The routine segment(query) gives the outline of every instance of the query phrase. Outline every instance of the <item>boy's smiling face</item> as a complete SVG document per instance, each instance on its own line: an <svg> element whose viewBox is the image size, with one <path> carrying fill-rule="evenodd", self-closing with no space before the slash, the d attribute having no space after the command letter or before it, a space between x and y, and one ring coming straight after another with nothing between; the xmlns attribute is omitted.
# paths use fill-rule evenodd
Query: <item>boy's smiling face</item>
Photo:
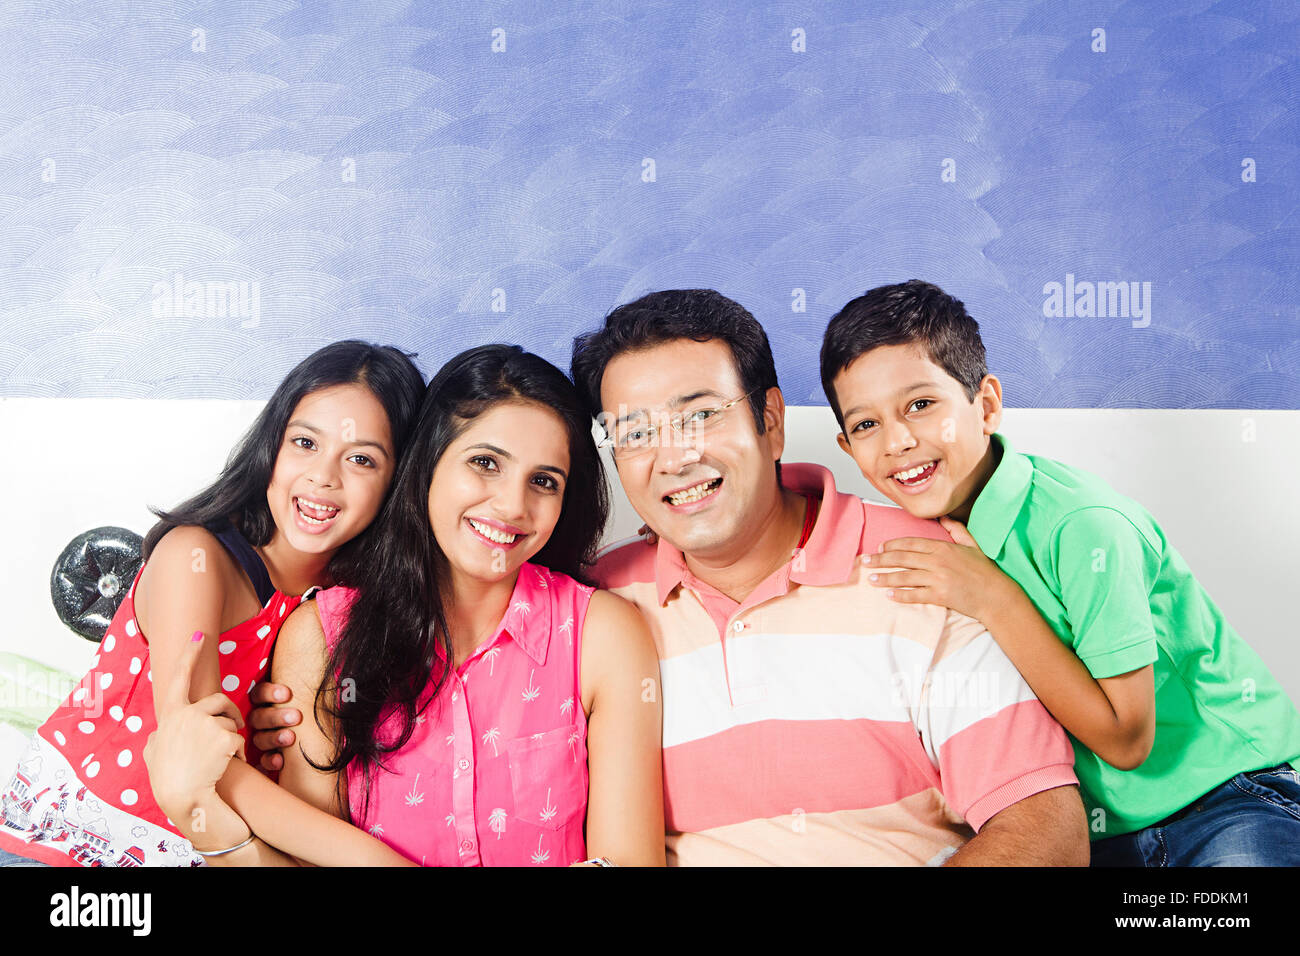
<svg viewBox="0 0 1300 956"><path fill-rule="evenodd" d="M1001 385L994 376L985 376L972 402L961 384L942 367L931 360L921 345L906 344L875 347L857 358L834 378L833 385L845 425L837 440L876 489L913 515L932 519L947 514L966 522L973 502L996 466L989 436L996 431L1001 419Z"/></svg>

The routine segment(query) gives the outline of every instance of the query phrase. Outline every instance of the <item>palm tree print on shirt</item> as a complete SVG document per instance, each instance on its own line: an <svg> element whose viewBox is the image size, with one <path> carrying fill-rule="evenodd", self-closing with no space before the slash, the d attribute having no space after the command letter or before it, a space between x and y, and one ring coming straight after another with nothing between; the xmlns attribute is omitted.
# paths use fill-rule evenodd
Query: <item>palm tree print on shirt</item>
<svg viewBox="0 0 1300 956"><path fill-rule="evenodd" d="M556 816L557 808L551 802L551 788L548 788L546 802L543 808L539 813L542 823L548 822Z"/></svg>
<svg viewBox="0 0 1300 956"><path fill-rule="evenodd" d="M494 757L499 756L497 745L497 741L502 733L498 727L492 727L482 735L482 741L483 745L491 744L494 751Z"/></svg>
<svg viewBox="0 0 1300 956"><path fill-rule="evenodd" d="M501 650L500 646L496 646L485 652L482 656L489 664L489 677L493 676L494 672L494 665L496 657L500 654Z"/></svg>
<svg viewBox="0 0 1300 956"><path fill-rule="evenodd" d="M489 825L491 830L498 835L498 840L501 840L501 835L505 832L507 819L505 810L502 808L495 808L490 815L489 820Z"/></svg>
<svg viewBox="0 0 1300 956"><path fill-rule="evenodd" d="M542 846L542 842L544 834L539 835L538 851L531 855L531 860L533 864L540 865L548 861L550 855L548 850L543 851Z"/></svg>
<svg viewBox="0 0 1300 956"><path fill-rule="evenodd" d="M530 702L536 699L540 693L540 689L535 686L533 680L535 673L535 668L530 671L530 678L528 686L522 693L522 698L524 702Z"/></svg>
<svg viewBox="0 0 1300 956"><path fill-rule="evenodd" d="M417 773L411 789L405 796L405 802L408 807L414 807L423 802L424 796L424 792L417 792L417 790L420 773Z"/></svg>

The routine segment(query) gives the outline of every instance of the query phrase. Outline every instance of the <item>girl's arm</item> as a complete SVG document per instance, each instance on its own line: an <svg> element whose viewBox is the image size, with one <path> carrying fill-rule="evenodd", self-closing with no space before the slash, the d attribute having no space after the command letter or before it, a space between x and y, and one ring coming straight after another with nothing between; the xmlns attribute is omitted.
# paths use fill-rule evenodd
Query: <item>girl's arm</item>
<svg viewBox="0 0 1300 956"><path fill-rule="evenodd" d="M154 715L161 721L169 707L182 706L221 690L216 635L239 621L227 621L237 610L227 607L231 562L219 539L202 527L182 526L170 530L157 544L137 585L134 599L137 622L148 640L150 655L149 665L154 688ZM197 631L213 639L203 641L198 660L194 664L192 682L183 698L156 692L158 687L168 687L189 650L190 639Z"/></svg>
<svg viewBox="0 0 1300 956"><path fill-rule="evenodd" d="M208 851L236 846L252 832L257 838L245 849L209 859L210 865L416 865L391 848L340 818L345 813L340 795L341 775L318 772L305 761L304 750L319 764L333 754L332 728L321 729L315 720L303 720L298 745L287 752L279 786L240 760L227 760L218 783L203 767L240 747L242 740L225 726L199 701L160 726L148 758L158 803L175 821L203 819L204 830L181 824L197 849ZM297 699L314 701L328 663L324 639L313 601L297 608L282 627L275 646L274 680L290 687ZM233 821L242 818L242 829Z"/></svg>
<svg viewBox="0 0 1300 956"><path fill-rule="evenodd" d="M605 591L596 591L591 598L583 630L580 681L584 708L588 713L587 741L589 774L586 844L589 857L605 857L620 865L664 866L665 856L661 736L662 712L657 653L644 618L631 604Z"/></svg>

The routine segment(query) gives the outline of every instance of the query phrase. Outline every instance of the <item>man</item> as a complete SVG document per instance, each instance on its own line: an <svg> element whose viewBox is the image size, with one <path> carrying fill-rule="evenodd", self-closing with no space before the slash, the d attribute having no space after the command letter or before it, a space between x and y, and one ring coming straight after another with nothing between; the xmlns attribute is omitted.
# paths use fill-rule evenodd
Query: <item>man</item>
<svg viewBox="0 0 1300 956"><path fill-rule="evenodd" d="M784 407L766 334L744 308L714 291L657 292L612 311L602 328L575 341L573 376L597 420L605 426L625 493L659 541L637 541L606 554L594 571L602 584L637 604L650 622L660 657L664 722L664 780L669 864L1087 864L1087 833L1067 739L979 623L940 607L891 603L869 584L858 557L901 535L942 536L937 525L837 492L825 468L779 464L784 442ZM251 718L263 730L295 721L295 712L260 707ZM290 742L292 732L271 730L254 738L264 751Z"/></svg>
<svg viewBox="0 0 1300 956"><path fill-rule="evenodd" d="M613 311L602 328L575 341L572 373L594 416L604 425L624 491L659 542L635 542L610 552L596 567L599 583L637 604L651 623L660 657L664 718L664 778L669 864L801 863L1087 864L1087 833L1067 740L981 624L940 607L895 604L871 586L858 558L903 535L943 536L938 525L837 492L828 470L812 465L779 465L784 443L784 406L765 332L743 307L713 291L656 292Z"/></svg>

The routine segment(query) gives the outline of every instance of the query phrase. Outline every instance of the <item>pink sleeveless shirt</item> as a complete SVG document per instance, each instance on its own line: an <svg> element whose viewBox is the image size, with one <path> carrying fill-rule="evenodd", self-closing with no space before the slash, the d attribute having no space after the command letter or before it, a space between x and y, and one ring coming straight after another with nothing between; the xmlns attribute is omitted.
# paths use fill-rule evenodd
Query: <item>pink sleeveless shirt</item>
<svg viewBox="0 0 1300 956"><path fill-rule="evenodd" d="M448 679L420 717L405 748L384 758L386 769L374 768L367 815L361 820L365 780L357 763L348 768L348 792L354 822L415 862L430 866L521 865L564 866L585 857L584 829L588 787L586 727L579 682L582 629L592 589L564 575L527 562L522 566L506 613L492 638L485 642ZM357 592L338 586L315 596L328 647L333 650ZM382 729L395 733L396 717L390 717Z"/></svg>

